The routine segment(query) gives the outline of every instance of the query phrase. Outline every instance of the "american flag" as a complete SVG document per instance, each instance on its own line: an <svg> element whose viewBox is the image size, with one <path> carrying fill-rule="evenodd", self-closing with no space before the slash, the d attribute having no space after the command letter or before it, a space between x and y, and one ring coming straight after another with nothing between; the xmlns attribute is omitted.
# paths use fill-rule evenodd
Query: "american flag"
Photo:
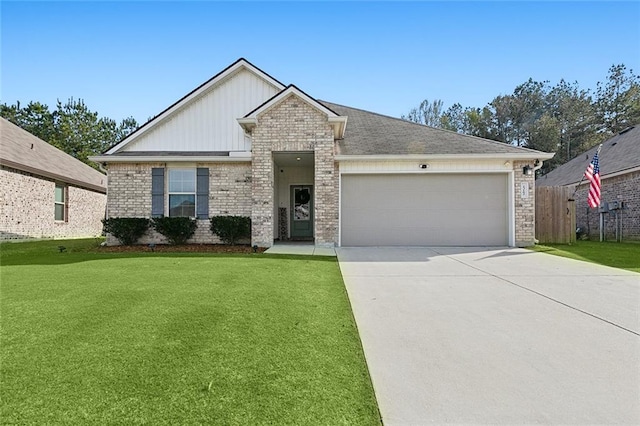
<svg viewBox="0 0 640 426"><path fill-rule="evenodd" d="M600 147L599 147L591 162L588 166L585 172L585 178L590 181L590 185L588 197L588 205L592 208L600 206L601 188L601 183L599 165L599 157Z"/></svg>

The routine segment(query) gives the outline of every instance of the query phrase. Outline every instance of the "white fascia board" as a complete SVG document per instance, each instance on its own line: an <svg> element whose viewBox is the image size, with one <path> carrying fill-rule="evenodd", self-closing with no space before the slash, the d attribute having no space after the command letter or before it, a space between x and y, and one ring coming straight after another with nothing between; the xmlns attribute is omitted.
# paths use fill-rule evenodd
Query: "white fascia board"
<svg viewBox="0 0 640 426"><path fill-rule="evenodd" d="M252 155L251 151L230 151L229 153L229 157L240 158L248 158L250 159Z"/></svg>
<svg viewBox="0 0 640 426"><path fill-rule="evenodd" d="M286 86L271 77L249 63L243 59L237 63L241 65L248 70L252 72L260 77L280 90L284 89Z"/></svg>
<svg viewBox="0 0 640 426"><path fill-rule="evenodd" d="M102 155L89 157L90 160L99 163L136 163L153 162L157 163L174 162L251 162L251 156L231 156L163 156L124 156Z"/></svg>
<svg viewBox="0 0 640 426"><path fill-rule="evenodd" d="M179 101L171 107L152 119L148 124L132 134L130 138L126 138L118 144L108 150L105 154L112 154L121 150L122 148L143 135L160 123L166 118L182 108L189 103L241 68L245 68L276 87L281 90L285 87L283 85L256 68L244 60L240 60L232 66L225 70L207 83Z"/></svg>
<svg viewBox="0 0 640 426"><path fill-rule="evenodd" d="M238 118L237 120L240 125L244 130L245 132L250 134L257 124L257 119L255 118Z"/></svg>
<svg viewBox="0 0 640 426"><path fill-rule="evenodd" d="M245 118L256 118L261 113L267 110L284 98L290 94L294 94L314 108L319 110L330 118L334 117L338 117L338 115L329 109L294 86L289 86L288 88L282 91L266 103L262 105Z"/></svg>
<svg viewBox="0 0 640 426"><path fill-rule="evenodd" d="M546 160L553 157L556 153L507 153L485 154L430 154L408 155L335 155L335 161L356 161L360 162L373 161L384 161L413 160L471 160L490 159L513 160Z"/></svg>
<svg viewBox="0 0 640 426"><path fill-rule="evenodd" d="M344 133L346 128L348 116L336 116L334 117L328 117L329 124L333 127L335 139L341 139L344 137Z"/></svg>

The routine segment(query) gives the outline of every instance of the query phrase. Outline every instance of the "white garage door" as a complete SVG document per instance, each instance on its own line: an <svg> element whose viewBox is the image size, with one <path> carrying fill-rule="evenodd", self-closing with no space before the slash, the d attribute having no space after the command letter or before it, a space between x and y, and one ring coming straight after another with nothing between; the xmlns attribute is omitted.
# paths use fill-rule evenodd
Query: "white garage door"
<svg viewBox="0 0 640 426"><path fill-rule="evenodd" d="M506 174L404 174L400 175L388 174L342 175L341 190L341 246L508 246L508 195Z"/></svg>

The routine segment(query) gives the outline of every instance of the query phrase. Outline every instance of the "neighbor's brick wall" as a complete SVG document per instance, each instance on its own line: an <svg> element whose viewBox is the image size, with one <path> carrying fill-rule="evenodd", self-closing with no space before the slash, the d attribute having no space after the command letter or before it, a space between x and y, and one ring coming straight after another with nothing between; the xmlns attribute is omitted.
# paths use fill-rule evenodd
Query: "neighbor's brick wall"
<svg viewBox="0 0 640 426"><path fill-rule="evenodd" d="M14 169L2 166L0 170L0 240L18 240L34 238L75 238L100 236L102 232L102 221L105 213L106 198L105 194L69 185L67 187L67 222L55 221L54 211L55 193L55 181L51 179Z"/></svg>
<svg viewBox="0 0 640 426"><path fill-rule="evenodd" d="M313 151L315 155L314 186L314 238L317 245L335 245L337 241L338 227L338 176L334 159L334 142L333 131L325 115L321 113L293 94L258 116L258 123L252 134L252 244L262 247L269 247L273 245L274 215L274 177L273 152L292 151Z"/></svg>
<svg viewBox="0 0 640 426"><path fill-rule="evenodd" d="M522 170L525 165L531 165L531 162L525 161L513 161L514 177L514 195L515 217L515 245L518 247L525 247L533 245L535 240L535 178L534 174L528 176L523 174ZM529 188L528 198L522 198L522 183L528 184Z"/></svg>
<svg viewBox="0 0 640 426"><path fill-rule="evenodd" d="M109 184L107 207L108 217L151 217L151 205L152 167L165 167L165 163L113 163L108 166ZM230 215L251 216L251 167L249 163L198 163L195 167L209 167L209 215ZM218 237L210 233L210 220L198 220L198 227L194 235L188 242L199 244L213 244L221 242ZM147 234L140 239L141 244L155 243L160 244L166 243L166 239L153 230L149 230ZM117 245L118 241L108 234L107 239L108 245ZM165 197L165 212L168 204L168 197Z"/></svg>
<svg viewBox="0 0 640 426"><path fill-rule="evenodd" d="M628 174L602 179L601 198L603 202L624 201L625 207L618 213L621 220L622 236L623 240L640 240L640 170ZM589 209L587 201L589 182L582 184L573 198L576 200L576 226L584 229L588 232L590 239L598 240L600 231L598 209ZM615 215L608 212L605 216L605 240L615 240Z"/></svg>

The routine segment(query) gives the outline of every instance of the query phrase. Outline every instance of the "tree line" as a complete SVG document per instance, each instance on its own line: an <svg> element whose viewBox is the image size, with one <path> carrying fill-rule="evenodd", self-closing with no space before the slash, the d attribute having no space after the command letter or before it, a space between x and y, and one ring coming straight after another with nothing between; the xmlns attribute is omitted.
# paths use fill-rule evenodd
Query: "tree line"
<svg viewBox="0 0 640 426"><path fill-rule="evenodd" d="M76 100L70 98L64 103L58 100L55 109L50 110L48 106L39 102L32 101L23 106L18 102L9 106L5 103L0 105L0 116L83 162L97 169L98 165L88 160L88 156L100 154L138 128L138 122L132 117L125 118L119 123L109 117L99 117L98 113L90 110L82 99Z"/></svg>
<svg viewBox="0 0 640 426"><path fill-rule="evenodd" d="M484 107L464 107L458 102L445 110L441 100L425 100L401 117L405 120L547 152L556 152L555 158L544 162L542 173L545 173L631 125L640 124L640 78L621 64L610 67L605 82L598 82L595 91L581 88L577 82L572 83L562 80L555 85L530 79L516 87L512 94L497 96ZM100 154L138 128L138 122L132 117L126 118L119 123L107 117L99 117L98 113L90 110L82 99L76 100L70 98L64 103L57 101L55 109L51 110L44 104L32 101L23 107L20 102L10 105L0 103L0 115L29 132L93 167L98 166L87 159L90 155Z"/></svg>
<svg viewBox="0 0 640 426"><path fill-rule="evenodd" d="M431 126L547 152L556 152L555 157L543 165L542 173L546 173L617 133L632 125L640 124L640 77L621 64L610 67L605 82L598 82L595 91L581 88L577 82L572 83L562 80L553 86L547 81L537 81L530 79L516 87L512 94L497 96L484 107L464 107L458 102L445 110L441 100L425 100L402 117L403 119Z"/></svg>

